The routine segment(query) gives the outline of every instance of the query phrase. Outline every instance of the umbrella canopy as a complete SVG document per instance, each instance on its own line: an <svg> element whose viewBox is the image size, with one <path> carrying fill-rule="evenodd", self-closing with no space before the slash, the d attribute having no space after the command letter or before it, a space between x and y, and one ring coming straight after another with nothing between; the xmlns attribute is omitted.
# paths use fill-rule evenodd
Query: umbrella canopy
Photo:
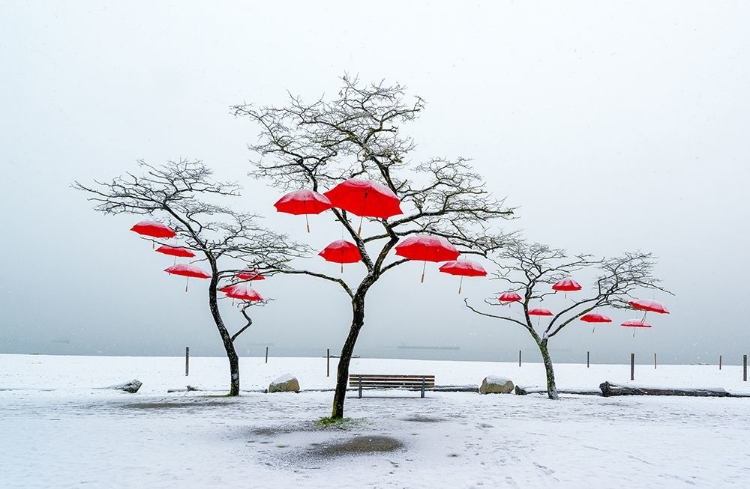
<svg viewBox="0 0 750 489"><path fill-rule="evenodd" d="M653 312L663 314L669 314L669 312L664 305L659 302L652 300L636 300L634 301L629 301L629 304L635 309L642 310L648 312Z"/></svg>
<svg viewBox="0 0 750 489"><path fill-rule="evenodd" d="M395 246L396 255L412 260L416 260L436 262L455 260L461 253L445 238L438 236L427 236L412 236L405 239L400 243Z"/></svg>
<svg viewBox="0 0 750 489"><path fill-rule="evenodd" d="M520 301L523 299L522 298L518 293L514 292L506 292L502 294L501 294L498 301L508 303L513 302Z"/></svg>
<svg viewBox="0 0 750 489"><path fill-rule="evenodd" d="M265 277L257 270L253 270L247 269L237 273L236 277L241 280L247 280L251 281L260 280L265 280Z"/></svg>
<svg viewBox="0 0 750 489"><path fill-rule="evenodd" d="M314 191L305 189L296 190L286 194L277 201L274 205L279 213L280 212L298 215L305 214L307 226L307 231L310 232L309 222L307 220L308 214L318 214L333 207L330 200L324 195Z"/></svg>
<svg viewBox="0 0 750 489"><path fill-rule="evenodd" d="M645 322L645 320L639 319L630 319L625 321L620 325L625 327L642 328L650 328L653 326L649 323Z"/></svg>
<svg viewBox="0 0 750 489"><path fill-rule="evenodd" d="M343 273L343 263L354 263L361 260L361 255L359 250L355 244L345 240L338 240L331 243L318 254L327 261L341 264L341 270Z"/></svg>
<svg viewBox="0 0 750 489"><path fill-rule="evenodd" d="M170 274L196 278L207 279L211 277L211 275L207 273L197 266L193 265L185 264L178 264L167 268L164 271Z"/></svg>
<svg viewBox="0 0 750 489"><path fill-rule="evenodd" d="M467 276L474 277L487 275L486 271L481 264L468 260L462 260L460 261L450 261L443 264L439 269L440 272L461 276L458 292L460 295L462 288L462 283L463 277Z"/></svg>
<svg viewBox="0 0 750 489"><path fill-rule="evenodd" d="M594 323L607 323L612 322L612 319L608 317L601 314L595 313L588 313L581 317L580 320L585 322Z"/></svg>
<svg viewBox="0 0 750 489"><path fill-rule="evenodd" d="M166 272L170 274L183 276L187 277L185 290L187 293L188 287L188 282L190 277L196 278L207 279L211 277L211 275L207 273L197 266L193 265L185 264L176 264L164 270Z"/></svg>
<svg viewBox="0 0 750 489"><path fill-rule="evenodd" d="M370 217L386 219L395 215L402 214L399 198L387 187L379 183L368 180L350 179L340 183L324 194L333 206L345 210L361 217Z"/></svg>
<svg viewBox="0 0 750 489"><path fill-rule="evenodd" d="M552 285L552 289L556 291L561 291L565 292L572 291L577 291L582 289L581 285L577 283L577 282L570 278L566 278L559 281Z"/></svg>
<svg viewBox="0 0 750 489"><path fill-rule="evenodd" d="M175 247L167 245L162 245L155 250L155 251L163 254L178 257L194 257L195 255L193 252L185 248L179 247Z"/></svg>
<svg viewBox="0 0 750 489"><path fill-rule="evenodd" d="M447 273L452 275L467 276L485 276L488 274L481 264L468 260L463 260L459 261L450 261L443 264L439 269L440 272Z"/></svg>
<svg viewBox="0 0 750 489"><path fill-rule="evenodd" d="M596 323L608 323L613 321L608 317L601 314L595 313L588 313L579 318L581 319L579 320L590 323L595 323L592 329L592 333L595 332Z"/></svg>
<svg viewBox="0 0 750 489"><path fill-rule="evenodd" d="M176 234L172 229L162 223L151 221L140 221L133 226L131 230L141 235L156 238L173 238Z"/></svg>
<svg viewBox="0 0 750 489"><path fill-rule="evenodd" d="M248 301L262 301L263 299L261 295L250 286L246 284L234 284L220 289L220 291L225 293L229 297L236 299Z"/></svg>
<svg viewBox="0 0 750 489"><path fill-rule="evenodd" d="M528 311L529 316L553 316L553 314L550 310L542 308L533 308Z"/></svg>
<svg viewBox="0 0 750 489"><path fill-rule="evenodd" d="M434 262L448 261L455 260L461 253L445 238L438 236L427 236L410 236L395 246L395 254L411 260L424 260L421 282L424 282L425 268L427 261Z"/></svg>

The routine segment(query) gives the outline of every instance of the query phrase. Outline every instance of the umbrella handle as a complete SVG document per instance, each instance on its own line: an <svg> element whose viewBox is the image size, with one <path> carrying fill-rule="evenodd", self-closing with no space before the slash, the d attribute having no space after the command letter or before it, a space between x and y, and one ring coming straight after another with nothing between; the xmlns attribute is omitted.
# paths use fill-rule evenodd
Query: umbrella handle
<svg viewBox="0 0 750 489"><path fill-rule="evenodd" d="M595 333L595 323L592 329L592 334Z"/></svg>
<svg viewBox="0 0 750 489"><path fill-rule="evenodd" d="M423 263L423 269L421 277L421 279L420 283L424 283L425 274L426 262L425 260Z"/></svg>
<svg viewBox="0 0 750 489"><path fill-rule="evenodd" d="M340 265L340 273L343 273L343 261Z"/></svg>
<svg viewBox="0 0 750 489"><path fill-rule="evenodd" d="M186 283L185 292L188 292L188 289L189 277L186 278Z"/></svg>
<svg viewBox="0 0 750 489"><path fill-rule="evenodd" d="M361 237L361 232L363 220L363 216L360 216L360 221L357 233L357 236L358 238Z"/></svg>
<svg viewBox="0 0 750 489"><path fill-rule="evenodd" d="M310 227L309 225L308 214L305 214L306 221L307 233L310 233Z"/></svg>

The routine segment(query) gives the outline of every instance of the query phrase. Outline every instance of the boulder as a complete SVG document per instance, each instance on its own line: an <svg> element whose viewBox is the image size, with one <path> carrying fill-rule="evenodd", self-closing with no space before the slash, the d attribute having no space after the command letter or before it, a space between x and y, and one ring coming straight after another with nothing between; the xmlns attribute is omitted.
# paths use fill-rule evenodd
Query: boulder
<svg viewBox="0 0 750 489"><path fill-rule="evenodd" d="M272 381L268 388L268 393L281 392L292 392L299 393L300 389L299 383L296 377L295 377L290 374L286 374Z"/></svg>
<svg viewBox="0 0 750 489"><path fill-rule="evenodd" d="M132 393L136 393L142 385L142 382L136 379L127 382L122 384L115 385L108 387L108 389L121 390L125 392Z"/></svg>
<svg viewBox="0 0 750 489"><path fill-rule="evenodd" d="M479 390L480 394L503 393L511 393L514 389L514 385L511 380L503 377L489 376L483 380Z"/></svg>

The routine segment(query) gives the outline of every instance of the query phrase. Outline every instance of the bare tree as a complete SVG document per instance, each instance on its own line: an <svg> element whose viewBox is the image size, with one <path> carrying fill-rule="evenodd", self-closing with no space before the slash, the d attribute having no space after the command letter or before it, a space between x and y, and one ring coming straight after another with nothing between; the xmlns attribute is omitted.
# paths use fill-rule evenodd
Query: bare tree
<svg viewBox="0 0 750 489"><path fill-rule="evenodd" d="M466 159L435 158L419 163L410 161L415 145L412 139L401 132L401 124L415 120L424 107L424 101L418 97L408 100L403 86L380 83L367 85L345 75L341 89L333 99L306 103L291 94L288 106L279 108L242 105L232 107L235 115L250 118L260 129L259 142L249 147L260 157L253 161L252 177L269 179L273 186L284 190L306 188L318 191L329 189L344 179L362 177L384 184L400 198L405 214L388 219L368 219L379 224L380 232L361 238L348 212L338 209L331 210L360 251L366 274L359 283L351 286L341 279L309 270L286 270L286 273L304 274L338 284L351 299L352 314L349 332L341 351L332 412L332 419L342 419L350 362L358 335L364 324L366 294L383 274L402 264L407 260L389 258L389 253L402 237L415 234L428 234L445 237L465 253L485 254L502 246L505 237L500 232L490 232L490 227L496 219L510 218L513 211L486 191L482 178L472 170Z"/></svg>
<svg viewBox="0 0 750 489"><path fill-rule="evenodd" d="M241 312L246 322L234 335L230 335L218 307L217 288L220 282L234 281L239 270L237 264L261 270L275 270L283 267L294 257L306 256L307 247L288 241L284 235L272 232L258 224L258 216L239 212L213 202L240 195L240 186L231 182L217 182L212 179L212 172L202 161L181 159L156 167L139 160L144 172L140 176L131 172L107 182L95 181L93 185L85 185L75 181L73 188L87 192L90 196L88 200L95 203L94 210L107 214L124 214L147 215L159 218L173 229L184 247L198 253L199 260L207 262L211 275L208 289L209 309L222 340L230 366L230 396L238 395L240 387L239 362L234 343L238 336L250 327L252 321L247 312L248 303L241 306ZM235 265L231 268L220 268L219 263L223 259Z"/></svg>
<svg viewBox="0 0 750 489"><path fill-rule="evenodd" d="M626 253L619 257L596 259L591 255L581 254L569 256L564 250L551 248L541 244L530 244L518 239L510 242L502 249L493 254L491 259L498 267L493 278L507 284L509 291L517 291L521 295L522 317L513 317L507 312L493 314L476 309L465 300L466 306L475 313L516 324L527 330L538 347L544 362L547 380L547 392L550 399L558 399L552 362L548 350L548 341L573 321L601 307L629 308L628 301L634 298L633 294L640 290L659 290L668 293L653 275L654 259L651 253L638 252ZM535 327L528 310L556 293L550 286L556 282L582 270L596 270L597 277L592 292L575 292L584 296L572 295L569 302L560 313L554 314L546 327ZM500 304L496 297L484 300L486 304L508 311L508 307Z"/></svg>

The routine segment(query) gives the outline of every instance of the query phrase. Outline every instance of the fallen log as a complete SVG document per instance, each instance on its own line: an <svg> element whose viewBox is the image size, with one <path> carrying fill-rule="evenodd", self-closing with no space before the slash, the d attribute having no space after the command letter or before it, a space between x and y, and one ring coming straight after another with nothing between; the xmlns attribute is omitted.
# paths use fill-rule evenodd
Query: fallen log
<svg viewBox="0 0 750 489"><path fill-rule="evenodd" d="M713 397L733 397L730 393L721 388L699 388L687 389L665 388L640 387L619 385L610 383L606 381L599 386L603 397L634 395L669 396Z"/></svg>
<svg viewBox="0 0 750 489"><path fill-rule="evenodd" d="M541 394L547 394L547 390L546 387L523 387L516 385L515 388L515 395ZM594 395L598 396L601 395L601 391L594 389L557 389L558 394L590 395Z"/></svg>

